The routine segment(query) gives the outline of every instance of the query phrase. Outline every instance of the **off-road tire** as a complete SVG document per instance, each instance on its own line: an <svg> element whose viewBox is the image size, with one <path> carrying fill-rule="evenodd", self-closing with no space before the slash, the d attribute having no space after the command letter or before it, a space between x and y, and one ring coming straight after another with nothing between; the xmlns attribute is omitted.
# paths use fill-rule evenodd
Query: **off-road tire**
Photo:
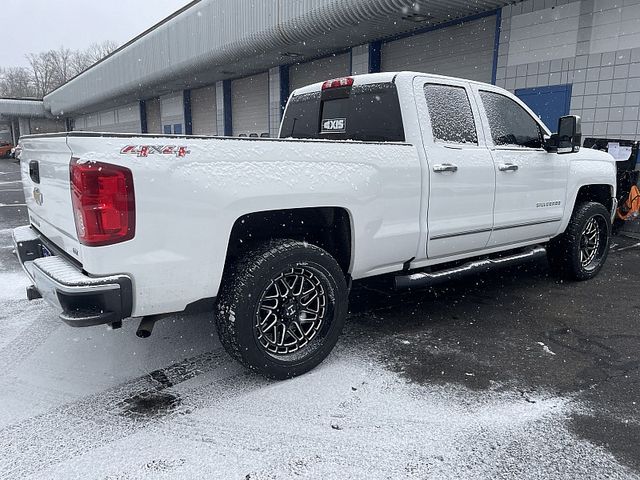
<svg viewBox="0 0 640 480"><path fill-rule="evenodd" d="M547 245L547 257L552 272L556 275L567 280L583 281L591 279L598 275L606 262L609 252L611 232L611 214L603 204L595 202L584 202L576 206L566 231ZM584 244L585 230L594 219L597 223L599 240L595 257L587 265L583 265L583 258L581 254Z"/></svg>
<svg viewBox="0 0 640 480"><path fill-rule="evenodd" d="M228 353L246 367L269 378L278 379L287 379L306 373L321 363L332 351L342 331L347 313L348 299L348 288L344 273L334 258L324 250L316 246L293 240L272 240L248 252L226 269L217 303L216 324L221 342ZM293 354L280 354L269 351L260 341L265 341L259 329L261 312L266 293L282 275L292 271L309 273L320 286L326 306L324 320L312 340Z"/></svg>

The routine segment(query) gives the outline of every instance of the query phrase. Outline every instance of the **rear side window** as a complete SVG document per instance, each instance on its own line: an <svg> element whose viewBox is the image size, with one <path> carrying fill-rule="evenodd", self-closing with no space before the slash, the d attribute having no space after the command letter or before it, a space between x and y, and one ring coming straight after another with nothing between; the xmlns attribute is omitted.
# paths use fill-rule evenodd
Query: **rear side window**
<svg viewBox="0 0 640 480"><path fill-rule="evenodd" d="M295 96L290 100L282 125L281 138L348 140L386 142L405 142L405 135L397 90L395 84L383 83L355 87L323 97L321 92Z"/></svg>
<svg viewBox="0 0 640 480"><path fill-rule="evenodd" d="M466 90L462 87L432 84L427 84L424 88L430 115L434 139L437 142L464 144L478 144L478 136L469 98Z"/></svg>
<svg viewBox="0 0 640 480"><path fill-rule="evenodd" d="M529 113L516 102L506 96L493 92L481 91L480 94L488 119L494 144L498 146L514 146L530 148L542 148L542 132L540 126Z"/></svg>

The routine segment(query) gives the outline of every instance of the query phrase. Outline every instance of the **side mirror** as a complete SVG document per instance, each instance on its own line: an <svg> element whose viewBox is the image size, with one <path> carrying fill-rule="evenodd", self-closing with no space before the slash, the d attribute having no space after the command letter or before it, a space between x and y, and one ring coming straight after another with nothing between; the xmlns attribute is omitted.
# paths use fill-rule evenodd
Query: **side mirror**
<svg viewBox="0 0 640 480"><path fill-rule="evenodd" d="M581 120L580 116L564 116L559 119L558 133L553 135L545 143L545 149L550 152L554 152L560 154L574 153L579 152L582 143Z"/></svg>

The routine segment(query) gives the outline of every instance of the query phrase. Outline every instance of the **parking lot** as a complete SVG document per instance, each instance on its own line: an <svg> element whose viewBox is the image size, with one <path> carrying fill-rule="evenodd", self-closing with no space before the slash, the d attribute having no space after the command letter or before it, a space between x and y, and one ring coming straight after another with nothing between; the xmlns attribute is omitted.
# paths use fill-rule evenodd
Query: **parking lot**
<svg viewBox="0 0 640 480"><path fill-rule="evenodd" d="M114 332L105 328L73 329L64 325L43 301L27 302L24 293L27 282L11 252L11 229L27 222L17 163L0 159L0 453L0 479L49 478L116 479L179 478L271 479L276 478L640 478L640 276L640 244L635 240L616 236L608 264L598 279L587 283L561 283L550 277L544 260L422 291L395 293L378 280L355 285L351 298L351 314L338 348L322 366L305 376L284 382L271 382L246 372L224 354L210 316L175 316L159 323L151 339L137 339L135 321Z"/></svg>

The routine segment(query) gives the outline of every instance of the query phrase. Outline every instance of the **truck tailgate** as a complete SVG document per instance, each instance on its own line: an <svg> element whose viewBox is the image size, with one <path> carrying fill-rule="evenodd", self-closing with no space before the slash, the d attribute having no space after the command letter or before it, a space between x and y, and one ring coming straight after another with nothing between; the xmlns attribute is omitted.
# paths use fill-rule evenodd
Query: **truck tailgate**
<svg viewBox="0 0 640 480"><path fill-rule="evenodd" d="M71 151L67 145L67 135L54 135L52 136L26 137L21 140L22 150L20 158L23 186L31 224L56 246L77 260L82 262L80 245L77 238L71 194L70 171Z"/></svg>

